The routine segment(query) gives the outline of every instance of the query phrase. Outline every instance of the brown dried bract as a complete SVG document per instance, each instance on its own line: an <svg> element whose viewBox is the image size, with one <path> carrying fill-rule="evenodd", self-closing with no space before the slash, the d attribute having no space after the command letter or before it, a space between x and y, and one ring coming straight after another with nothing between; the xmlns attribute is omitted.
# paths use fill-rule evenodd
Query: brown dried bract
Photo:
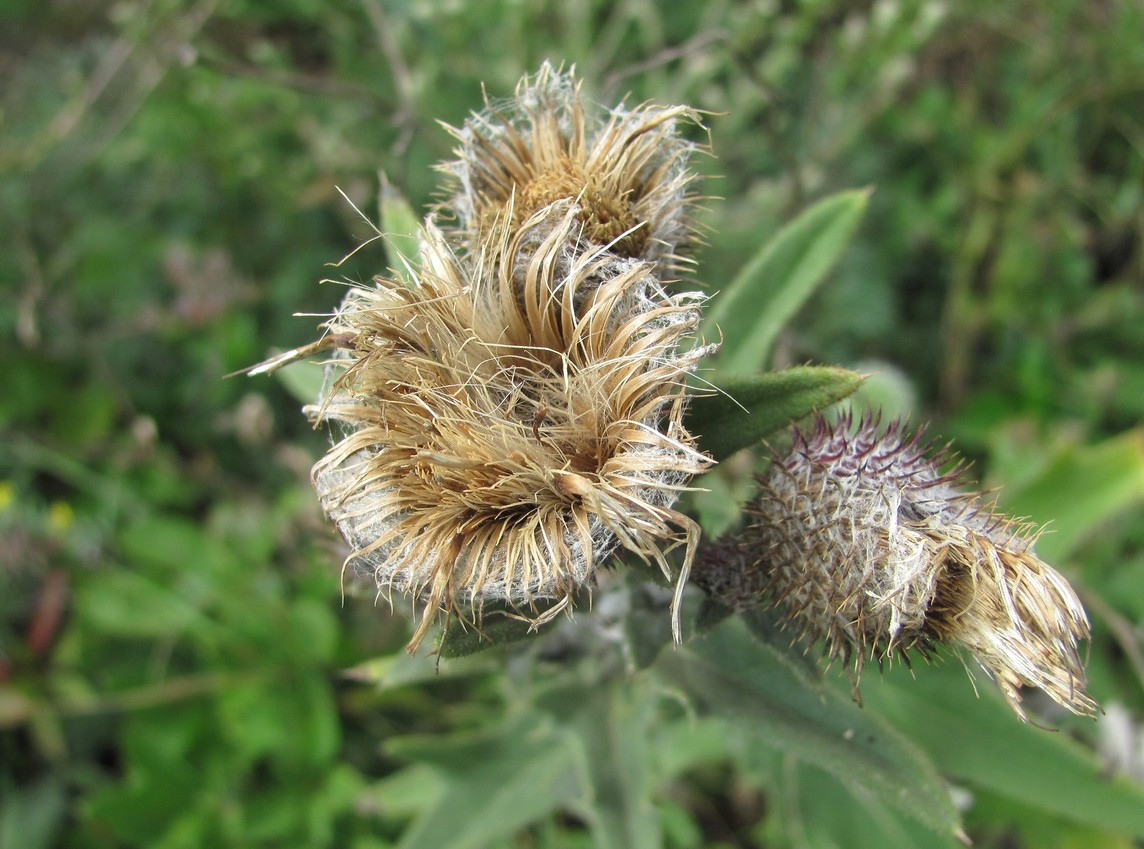
<svg viewBox="0 0 1144 849"><path fill-rule="evenodd" d="M710 465L682 425L685 378L708 348L690 346L699 318L697 294L668 294L656 280L649 264L583 246L582 225L573 204L548 206L518 226L503 219L477 251L460 261L432 222L424 229L419 278L413 286L388 277L351 291L328 326L329 333L354 340L329 363L337 374L320 403L308 410L315 421L340 423L346 434L314 468L314 482L324 507L354 550L348 562L373 574L382 593L403 593L425 602L425 612L409 647L415 649L440 611L471 619L488 602L504 602L526 614L544 603L549 615L567 605L618 545L669 572L665 551L684 542L687 548L679 586L684 582L699 530L693 521L670 507L692 476Z"/></svg>

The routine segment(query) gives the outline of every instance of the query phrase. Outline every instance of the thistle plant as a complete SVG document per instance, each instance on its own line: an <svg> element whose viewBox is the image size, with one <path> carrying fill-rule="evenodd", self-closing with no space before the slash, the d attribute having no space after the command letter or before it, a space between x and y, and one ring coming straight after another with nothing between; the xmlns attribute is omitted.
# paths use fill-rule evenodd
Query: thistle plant
<svg viewBox="0 0 1144 849"><path fill-rule="evenodd" d="M804 276L797 293L768 310L734 280L712 319L703 317L704 296L672 285L695 236L693 174L686 165L699 145L680 137L683 126L702 126L689 106L600 107L586 100L574 75L545 65L504 103L490 103L453 132L458 144L454 160L444 163L446 200L419 227L419 254L405 269L352 287L317 341L251 369L256 374L325 351L325 387L307 411L315 426L333 424L339 437L312 471L321 505L351 548L345 564L372 576L382 596L410 598L423 608L408 649L416 650L440 616L481 633L484 612L494 607L536 629L592 592L602 566L614 557L652 564L674 585L670 626L676 644L683 640L681 604L693 563L698 586L725 610L775 607L785 627L849 667L856 691L864 663L932 656L942 645L960 647L978 660L1022 719L1021 686L1037 687L1075 713L1093 714L1076 643L1089 635L1086 614L1066 581L1032 552L1038 532L995 511L977 494L962 491L962 470L902 426L819 418L761 473L744 519L728 536L700 544L700 522L675 502L697 476L740 449L755 447L855 390L861 378L844 370L807 367L731 380L720 369L765 358L778 315L789 314L829 263ZM812 239L819 221L848 234L865 203L864 192L822 201L778 239ZM745 327L743 316L758 309L769 324L722 359L704 338ZM774 256L800 255L782 244L753 265L748 276L764 277Z"/></svg>
<svg viewBox="0 0 1144 849"><path fill-rule="evenodd" d="M945 451L923 441L921 431L909 437L897 421L883 428L873 418L831 424L820 416L808 433L795 429L792 449L776 457L762 477L741 531L702 550L695 579L713 597L736 611L775 605L781 612L781 622L805 642L823 641L827 656L850 666L855 690L867 660L907 659L911 651L928 658L942 643L968 650L997 683L1012 709L1023 719L1020 686L1036 687L1076 714L1095 714L1098 705L1086 693L1076 642L1089 636L1089 624L1079 600L1065 579L1032 552L1038 529L994 511L979 493L963 491L964 471Z"/></svg>

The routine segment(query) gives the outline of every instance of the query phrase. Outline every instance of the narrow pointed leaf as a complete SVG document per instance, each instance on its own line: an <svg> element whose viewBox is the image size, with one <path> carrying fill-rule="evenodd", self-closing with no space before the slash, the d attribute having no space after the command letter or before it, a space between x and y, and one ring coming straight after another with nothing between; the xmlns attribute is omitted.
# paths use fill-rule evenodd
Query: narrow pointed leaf
<svg viewBox="0 0 1144 849"><path fill-rule="evenodd" d="M584 797L582 779L567 735L525 716L495 731L453 741L430 737L392 740L387 746L388 753L437 768L443 779L439 797L408 829L398 845L400 849L477 849L490 845L499 845L526 826Z"/></svg>
<svg viewBox="0 0 1144 849"><path fill-rule="evenodd" d="M814 686L774 649L755 640L741 621L733 618L682 650L664 653L655 667L666 680L682 689L703 712L727 718L746 737L795 755L800 759L829 771L847 785L871 794L939 833L953 835L960 828L959 818L943 782L928 759L879 717L861 709L847 697L830 688Z"/></svg>
<svg viewBox="0 0 1144 849"><path fill-rule="evenodd" d="M498 646L508 645L528 639L537 635L544 625L537 625L502 604L488 604L481 615L479 625L451 621L442 636L436 652L442 658L457 658L471 655ZM552 602L538 602L534 610L526 611L529 618L542 616L546 609L550 609Z"/></svg>
<svg viewBox="0 0 1144 849"><path fill-rule="evenodd" d="M765 366L778 333L817 288L849 242L868 204L869 190L850 190L828 197L808 209L780 230L746 265L725 291L715 299L704 323L704 337L717 339L721 331L724 341L717 363L720 372L750 374Z"/></svg>
<svg viewBox="0 0 1144 849"><path fill-rule="evenodd" d="M274 372L276 376L295 399L305 404L311 404L316 403L320 396L324 380L324 367L320 362L307 360L298 360Z"/></svg>
<svg viewBox="0 0 1144 849"><path fill-rule="evenodd" d="M717 383L718 393L695 398L691 401L686 418L687 429L698 436L700 447L720 461L741 449L757 444L762 440L788 427L792 423L847 397L859 387L864 379L861 374L838 367L802 366L743 378L728 378Z"/></svg>
<svg viewBox="0 0 1144 849"><path fill-rule="evenodd" d="M1036 550L1050 561L1069 557L1081 542L1101 525L1122 512L1144 504L1144 428L1136 428L1092 446L1074 446L1062 451L1033 479L1018 487L1006 487L1002 494L1002 504L1008 512L1048 524L1048 532L1039 539Z"/></svg>
<svg viewBox="0 0 1144 849"><path fill-rule="evenodd" d="M956 780L1077 823L1144 838L1144 787L1123 777L1108 775L1097 758L1068 735L1017 721L988 681L981 681L979 698L957 664L920 669L914 677L901 668L888 671L884 679L862 690L868 707L884 716L925 751L942 771Z"/></svg>
<svg viewBox="0 0 1144 849"><path fill-rule="evenodd" d="M394 270L409 282L413 282L413 273L419 265L419 221L412 208L400 191L390 185L384 173L380 174L380 186L378 199L382 231L385 235L389 261Z"/></svg>

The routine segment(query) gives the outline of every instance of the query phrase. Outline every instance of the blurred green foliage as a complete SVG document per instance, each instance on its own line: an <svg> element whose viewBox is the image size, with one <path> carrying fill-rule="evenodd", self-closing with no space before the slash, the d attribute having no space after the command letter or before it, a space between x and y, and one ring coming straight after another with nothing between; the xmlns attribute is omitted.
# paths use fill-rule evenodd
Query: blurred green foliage
<svg viewBox="0 0 1144 849"><path fill-rule="evenodd" d="M587 610L524 645L441 662L402 654L409 621L338 570L344 553L308 490L308 467L324 448L283 383L220 377L308 339L321 317L342 295L324 276L363 280L401 260L378 243L330 271L370 231L336 189L371 216L395 220L430 204L450 138L435 122L459 123L483 96L501 97L544 59L575 64L595 98L688 103L707 110L714 158L698 158L710 196L697 277L719 292L782 225L835 191L872 186L868 211L829 279L772 341L774 366L815 362L887 371L882 398L953 439L1010 509L1059 526L1040 546L1079 585L1096 625L1089 665L1094 696L1144 718L1144 10L1138 2L723 0L705 3L398 0L130 0L89 4L10 0L0 11L0 362L0 848L147 847L952 846L958 820L977 846L1124 847L1144 837L1144 794L1105 753L1136 745L1108 723L1075 720L1034 705L1062 734L1017 724L984 681L978 699L958 662L867 677L860 711L837 670L823 675L759 623L726 622L671 652L663 588L611 574L625 608ZM380 171L394 188L379 211Z"/></svg>

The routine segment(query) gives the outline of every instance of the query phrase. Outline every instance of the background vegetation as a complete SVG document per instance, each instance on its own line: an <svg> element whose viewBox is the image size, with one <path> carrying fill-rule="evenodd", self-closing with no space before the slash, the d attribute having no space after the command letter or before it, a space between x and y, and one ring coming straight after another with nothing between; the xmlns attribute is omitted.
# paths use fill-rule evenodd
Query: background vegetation
<svg viewBox="0 0 1144 849"><path fill-rule="evenodd" d="M1122 847L1144 838L1144 656L1144 9L1136 0L760 2L349 0L123 0L115 3L9 0L0 12L0 622L0 847L160 847L953 846L956 815L977 846ZM1060 733L1019 725L984 680L978 700L959 662L866 675L863 711L851 704L845 680L727 625L678 652L667 651L663 593L632 579L619 610L600 605L525 646L442 662L402 654L409 619L375 606L371 587L339 586L340 543L321 517L307 479L326 437L310 430L285 384L220 377L309 338L319 318L342 294L317 282L368 230L334 187L373 215L381 170L419 211L429 204L451 142L436 120L459 124L487 91L500 97L544 59L575 64L596 99L647 98L711 110L707 228L697 276L718 291L782 222L837 189L875 186L866 217L831 278L780 337L775 363L832 362L880 373L864 392L956 442L1010 511L1054 524L1037 549L1077 583L1094 618L1090 688L1109 713L1094 724L1036 708ZM364 281L387 264L380 246L340 270Z"/></svg>

